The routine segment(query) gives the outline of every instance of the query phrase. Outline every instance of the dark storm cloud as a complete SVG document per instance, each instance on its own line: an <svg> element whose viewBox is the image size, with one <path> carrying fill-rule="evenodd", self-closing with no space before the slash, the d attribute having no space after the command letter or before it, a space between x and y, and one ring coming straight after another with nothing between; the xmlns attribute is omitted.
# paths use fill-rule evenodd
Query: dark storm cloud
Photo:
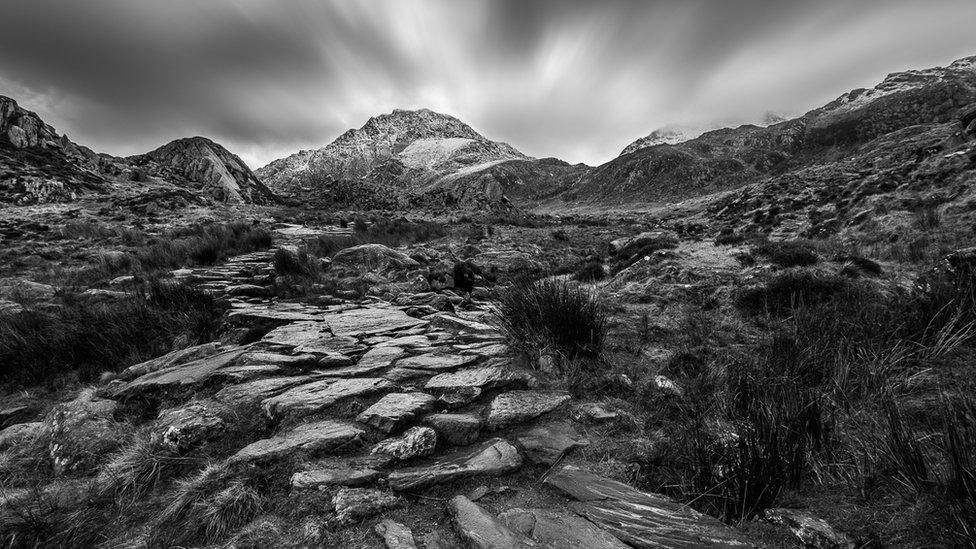
<svg viewBox="0 0 976 549"><path fill-rule="evenodd" d="M969 0L613 0L338 0L326 2L307 0L7 0L1 10L4 30L0 34L0 93L12 95L79 142L119 155L145 151L182 135L207 135L225 144L255 167L302 148L323 146L347 128L360 126L369 116L398 108L430 108L458 116L492 139L506 140L529 154L596 163L609 159L631 140L667 123L707 124L752 120L768 109L800 113L855 87L872 85L890 71L948 63L956 57L976 54L976 37L969 27L976 18L976 3Z"/></svg>

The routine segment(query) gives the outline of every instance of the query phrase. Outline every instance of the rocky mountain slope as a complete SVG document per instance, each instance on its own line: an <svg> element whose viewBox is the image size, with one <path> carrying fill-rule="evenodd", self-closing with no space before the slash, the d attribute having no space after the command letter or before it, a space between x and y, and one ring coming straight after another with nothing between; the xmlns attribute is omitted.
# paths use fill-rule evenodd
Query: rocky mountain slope
<svg viewBox="0 0 976 549"><path fill-rule="evenodd" d="M854 90L826 105L797 118L767 127L751 125L712 131L679 144L665 144L635 149L586 173L563 197L566 201L597 205L632 205L636 203L676 202L688 198L736 188L772 177L779 177L818 165L827 165L854 154L862 147L893 132L920 125L932 128L941 124L957 124L963 112L976 101L976 56L957 61L946 67L893 73L875 88Z"/></svg>
<svg viewBox="0 0 976 549"><path fill-rule="evenodd" d="M275 201L274 195L260 182L243 162L220 145L201 137L176 140L147 154L124 158L98 153L76 144L47 124L35 113L22 108L11 98L0 96L0 203L27 204L73 201L85 195L108 194L112 199L131 198L138 200L135 195L183 194L192 201L211 201L231 203L269 203Z"/></svg>
<svg viewBox="0 0 976 549"><path fill-rule="evenodd" d="M700 136L707 131L718 129L722 126L716 124L711 126L681 125L670 124L655 130L646 136L636 140L623 149L620 155L626 155L641 149L658 145L673 145L685 142ZM787 118L772 112L766 112L756 124L760 126L765 127L787 121Z"/></svg>
<svg viewBox="0 0 976 549"><path fill-rule="evenodd" d="M316 150L306 150L276 161L256 171L257 176L277 192L309 201L360 207L446 207L479 208L485 205L504 208L509 202L507 194L532 195L536 189L525 190L525 177L534 180L541 174L572 171L568 164L553 160L536 161L507 144L489 140L456 118L424 109L415 111L401 110L370 118L363 127L348 131L327 146Z"/></svg>

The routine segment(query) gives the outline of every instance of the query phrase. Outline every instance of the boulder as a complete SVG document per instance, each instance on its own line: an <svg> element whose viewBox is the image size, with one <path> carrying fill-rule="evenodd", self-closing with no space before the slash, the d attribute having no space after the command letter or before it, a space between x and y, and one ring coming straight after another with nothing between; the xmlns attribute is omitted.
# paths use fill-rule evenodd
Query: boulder
<svg viewBox="0 0 976 549"><path fill-rule="evenodd" d="M376 515L384 511L402 506L404 502L402 498L394 494L373 489L357 488L342 488L332 497L336 515L336 521L341 524L350 524Z"/></svg>
<svg viewBox="0 0 976 549"><path fill-rule="evenodd" d="M398 431L415 418L420 413L430 408L435 402L435 398L425 393L416 392L412 393L391 393L386 395L359 415L357 421L373 426L386 433Z"/></svg>
<svg viewBox="0 0 976 549"><path fill-rule="evenodd" d="M407 353L402 348L394 346L376 346L365 353L356 364L349 366L330 369L325 373L331 377L357 377L371 374L389 367L398 359L404 356Z"/></svg>
<svg viewBox="0 0 976 549"><path fill-rule="evenodd" d="M340 276L357 276L363 273L375 273L383 275L394 275L390 278L404 278L408 271L421 267L420 263L401 252L380 244L364 244L347 248L340 251L333 257L330 271Z"/></svg>
<svg viewBox="0 0 976 549"><path fill-rule="evenodd" d="M472 549L520 549L538 547L534 542L513 531L482 507L463 496L459 495L452 498L448 503L447 508L454 527L460 538Z"/></svg>
<svg viewBox="0 0 976 549"><path fill-rule="evenodd" d="M417 545L412 532L409 528L402 524L389 519L384 519L377 524L374 528L375 533L382 538L387 548L388 549L417 549Z"/></svg>
<svg viewBox="0 0 976 549"><path fill-rule="evenodd" d="M228 462L233 465L267 461L299 453L309 455L338 452L347 449L354 448L362 444L363 430L350 423L332 420L325 420L311 423L303 424L267 439L260 440L248 445L229 458Z"/></svg>
<svg viewBox="0 0 976 549"><path fill-rule="evenodd" d="M74 400L57 406L48 413L43 422L45 431L50 436L49 451L55 473L59 475L89 473L112 452L117 449L129 429L127 425L116 422L112 419L118 405L115 401L97 398L93 389L85 389Z"/></svg>
<svg viewBox="0 0 976 549"><path fill-rule="evenodd" d="M577 447L588 445L588 441L568 422L561 422L537 426L515 439L521 445L530 461L537 464L553 465L558 461L568 452Z"/></svg>
<svg viewBox="0 0 976 549"><path fill-rule="evenodd" d="M451 413L439 413L430 415L424 418L423 423L436 431L439 439L456 446L464 446L474 443L479 437L482 423L481 418L473 414Z"/></svg>
<svg viewBox="0 0 976 549"><path fill-rule="evenodd" d="M489 405L486 423L489 429L499 429L529 420L554 410L570 399L570 395L559 392L525 391L512 391L496 396Z"/></svg>
<svg viewBox="0 0 976 549"><path fill-rule="evenodd" d="M153 359L128 367L119 374L118 378L124 380L132 380L140 376L166 368L183 364L217 354L220 349L220 342L211 342L173 351Z"/></svg>
<svg viewBox="0 0 976 549"><path fill-rule="evenodd" d="M354 397L366 396L394 389L393 383L381 378L365 378L331 379L326 378L294 387L283 392L262 402L262 408L269 417L276 420L288 416L298 416L312 414L334 405L341 400Z"/></svg>
<svg viewBox="0 0 976 549"><path fill-rule="evenodd" d="M478 367L465 369L453 372L439 374L431 378L425 385L426 390L438 393L451 393L470 388L476 388L484 390L503 387L518 381L527 381L527 376L515 372L501 365L487 365Z"/></svg>
<svg viewBox="0 0 976 549"><path fill-rule="evenodd" d="M499 520L511 530L535 541L541 549L628 549L627 545L589 521L577 515L548 509L529 509L514 508L505 511L498 516Z"/></svg>
<svg viewBox="0 0 976 549"><path fill-rule="evenodd" d="M763 511L763 518L772 523L786 526L805 547L813 549L854 549L857 545L849 536L835 529L827 522L805 511L793 509L777 508Z"/></svg>
<svg viewBox="0 0 976 549"><path fill-rule="evenodd" d="M610 533L626 544L639 549L683 549L692 547L732 549L741 548L756 548L755 544L741 534L717 519L700 513L665 496L640 491L628 485L589 473L576 466L567 465L547 477L543 482L576 501L570 506L573 511Z"/></svg>
<svg viewBox="0 0 976 549"><path fill-rule="evenodd" d="M33 422L29 423L21 423L12 425L0 430L0 453L13 447L26 444L32 441L40 439L45 433L45 427L43 422Z"/></svg>
<svg viewBox="0 0 976 549"><path fill-rule="evenodd" d="M400 491L413 490L447 482L479 476L502 476L518 470L523 465L523 460L517 449L505 439L496 438L486 441L473 449L466 449L440 458L429 464L392 471L388 478L389 485L392 489Z"/></svg>
<svg viewBox="0 0 976 549"><path fill-rule="evenodd" d="M322 489L334 486L341 486L354 487L368 485L379 479L380 472L368 467L357 467L337 465L333 467L295 472L291 478L291 485L293 489Z"/></svg>
<svg viewBox="0 0 976 549"><path fill-rule="evenodd" d="M198 401L161 411L155 424L150 434L150 442L153 447L174 453L183 453L223 433L227 427L223 417L228 414L228 409L222 404L211 401Z"/></svg>
<svg viewBox="0 0 976 549"><path fill-rule="evenodd" d="M233 365L238 358L246 351L246 347L238 347L222 351L216 354L178 365L166 367L143 375L112 390L113 396L122 400L127 400L146 397L158 400L168 397L175 397L180 396L215 376L220 369Z"/></svg>
<svg viewBox="0 0 976 549"><path fill-rule="evenodd" d="M431 455L435 450L437 442L437 432L428 427L417 426L407 430L402 436L386 439L376 444L371 451L371 455L391 458L400 461Z"/></svg>

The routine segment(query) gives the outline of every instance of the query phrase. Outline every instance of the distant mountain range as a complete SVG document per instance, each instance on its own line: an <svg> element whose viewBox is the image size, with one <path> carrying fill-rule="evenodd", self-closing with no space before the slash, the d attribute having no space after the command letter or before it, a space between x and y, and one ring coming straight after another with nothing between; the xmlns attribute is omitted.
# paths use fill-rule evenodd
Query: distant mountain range
<svg viewBox="0 0 976 549"><path fill-rule="evenodd" d="M415 111L399 110L370 118L361 128L351 129L321 149L299 151L253 172L237 157L218 144L201 137L179 139L144 155L122 158L96 153L69 140L11 99L0 96L0 201L19 203L69 200L83 193L110 192L126 182L166 185L214 202L267 204L282 199L323 208L366 209L434 209L488 210L567 205L609 207L672 202L794 174L856 154L860 148L882 136L914 126L955 125L976 102L976 56L943 67L894 73L874 88L853 90L824 106L787 121L769 114L761 124L705 131L701 128L663 127L629 145L615 158L597 167L529 157L508 144L490 140L456 118L424 109Z"/></svg>

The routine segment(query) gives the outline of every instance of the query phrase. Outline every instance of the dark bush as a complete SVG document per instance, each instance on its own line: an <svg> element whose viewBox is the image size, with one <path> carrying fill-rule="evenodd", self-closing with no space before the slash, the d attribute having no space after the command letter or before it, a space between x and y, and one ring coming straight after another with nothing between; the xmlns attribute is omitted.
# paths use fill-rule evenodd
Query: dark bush
<svg viewBox="0 0 976 549"><path fill-rule="evenodd" d="M604 265L598 261L591 261L586 263L574 273L573 278L581 282L593 282L601 280L605 277Z"/></svg>
<svg viewBox="0 0 976 549"><path fill-rule="evenodd" d="M551 232L550 235L552 239L557 241L564 242L569 241L569 236L564 229L556 229Z"/></svg>
<svg viewBox="0 0 976 549"><path fill-rule="evenodd" d="M473 290L476 278L480 271L478 267L469 261L461 261L454 264L453 273L454 288L464 292L469 293Z"/></svg>
<svg viewBox="0 0 976 549"><path fill-rule="evenodd" d="M146 290L120 299L96 301L79 296L65 295L58 306L24 311L0 316L0 378L15 386L50 382L59 375L75 371L82 381L93 380L100 372L117 370L170 351L176 336L185 335L189 344L201 343L215 339L223 310L210 295L187 286L153 283Z"/></svg>
<svg viewBox="0 0 976 549"><path fill-rule="evenodd" d="M729 231L720 233L714 240L715 245L726 246L737 245L742 243L747 239L744 235Z"/></svg>
<svg viewBox="0 0 976 549"><path fill-rule="evenodd" d="M829 301L832 297L850 287L851 282L842 276L818 274L806 271L787 271L775 275L764 284L739 291L736 300L739 307L751 313L760 313L764 312L775 315L788 314L794 307L802 305L815 305Z"/></svg>
<svg viewBox="0 0 976 549"><path fill-rule="evenodd" d="M597 357L602 351L607 331L607 313L603 304L592 294L582 287L561 279L550 279L536 282L521 280L502 293L498 306L501 323L513 345L532 354L555 354L569 360Z"/></svg>
<svg viewBox="0 0 976 549"><path fill-rule="evenodd" d="M286 249L280 248L275 251L273 258L273 264L277 275L282 276L313 277L319 274L320 270L318 260L302 249L297 252L293 252Z"/></svg>
<svg viewBox="0 0 976 549"><path fill-rule="evenodd" d="M763 240L751 245L750 250L751 255L765 257L771 262L782 267L812 266L818 262L818 258L810 243L803 241L777 241Z"/></svg>

